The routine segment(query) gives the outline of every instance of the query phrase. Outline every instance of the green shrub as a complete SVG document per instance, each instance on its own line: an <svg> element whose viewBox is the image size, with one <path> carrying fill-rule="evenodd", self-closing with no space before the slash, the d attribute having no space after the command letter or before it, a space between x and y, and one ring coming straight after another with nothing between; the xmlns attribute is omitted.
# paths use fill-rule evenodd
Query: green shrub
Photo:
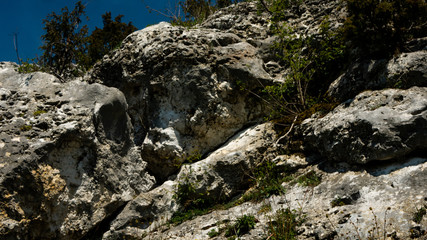
<svg viewBox="0 0 427 240"><path fill-rule="evenodd" d="M39 71L44 71L46 70L42 66L37 63L39 61L36 59L27 59L26 61L22 61L20 66L18 68L18 72L21 73L31 73Z"/></svg>
<svg viewBox="0 0 427 240"><path fill-rule="evenodd" d="M87 68L92 65L110 51L114 49L120 45L123 39L133 32L138 29L130 22L126 24L121 21L123 15L119 15L114 18L114 22L112 19L111 12L108 12L102 15L103 23L103 28L101 29L97 27L91 34L88 38L88 58L86 64L85 62Z"/></svg>
<svg viewBox="0 0 427 240"><path fill-rule="evenodd" d="M226 229L225 236L227 237L236 236L240 236L245 234L255 227L256 223L256 218L252 215L242 215L244 216L238 218L235 223L235 224L228 226L227 231Z"/></svg>
<svg viewBox="0 0 427 240"><path fill-rule="evenodd" d="M332 102L325 94L330 84L339 74L344 66L344 61L346 54L343 38L339 34L330 28L329 20L325 18L320 27L320 33L316 35L303 38L295 34L293 29L286 25L279 22L273 22L273 30L277 35L279 40L274 45L273 49L282 65L289 69L288 73L284 77L284 83L277 85L267 86L264 91L267 99L274 108L269 118L274 119L287 117L293 119L296 115L302 122L302 113L311 108L312 106Z"/></svg>
<svg viewBox="0 0 427 240"><path fill-rule="evenodd" d="M43 110L38 110L34 112L33 115L34 117L35 115L35 117L45 113L47 113L47 111Z"/></svg>
<svg viewBox="0 0 427 240"><path fill-rule="evenodd" d="M203 207L208 204L204 197L206 195L202 193L200 193L196 190L197 186L197 183L191 180L191 169L183 178L179 180L178 184L176 186L176 190L174 196L174 197L184 210L205 208Z"/></svg>
<svg viewBox="0 0 427 240"><path fill-rule="evenodd" d="M281 209L277 211L268 224L268 239L275 240L289 240L296 239L297 233L297 227L301 225L305 221L301 214L298 214L295 210L291 210L288 208L286 209Z"/></svg>
<svg viewBox="0 0 427 240"><path fill-rule="evenodd" d="M412 220L417 223L420 224L423 218L427 213L426 206L422 207L416 210L416 211L413 215L413 216Z"/></svg>
<svg viewBox="0 0 427 240"><path fill-rule="evenodd" d="M214 229L212 229L212 230L208 232L208 236L211 238L212 238L217 236L221 233L219 232Z"/></svg>
<svg viewBox="0 0 427 240"><path fill-rule="evenodd" d="M173 197L177 201L180 206L180 211L174 213L170 221L172 223L177 224L193 218L197 216L205 214L209 212L213 204L213 201L209 199L207 193L201 193L197 191L197 183L191 179L191 168L190 171L180 180L176 186L175 193Z"/></svg>
<svg viewBox="0 0 427 240"><path fill-rule="evenodd" d="M259 6L261 9L271 13L272 17L271 17L274 22L276 22L286 20L286 10L297 10L295 11L297 14L301 14L299 10L301 5L304 1L305 0L259 0Z"/></svg>
<svg viewBox="0 0 427 240"><path fill-rule="evenodd" d="M30 131L32 129L32 125L24 125L22 126L21 126L20 130L23 131Z"/></svg>
<svg viewBox="0 0 427 240"><path fill-rule="evenodd" d="M282 173L276 166L275 164L270 161L264 161L257 167L253 170L252 177L252 184L254 187L251 191L247 193L242 197L243 201L260 201L273 195L279 195L285 193L285 188L281 185L285 178L281 175Z"/></svg>
<svg viewBox="0 0 427 240"><path fill-rule="evenodd" d="M404 50L404 46L405 42L415 37L425 36L427 33L427 4L425 0L345 0L348 12L348 16L344 25L344 35L353 45L349 47L356 47L360 48L362 54L367 57L381 58L390 56L396 52Z"/></svg>
<svg viewBox="0 0 427 240"><path fill-rule="evenodd" d="M297 182L302 186L314 187L320 184L321 182L321 176L319 175L314 171L311 171L301 176L297 179Z"/></svg>
<svg viewBox="0 0 427 240"><path fill-rule="evenodd" d="M75 8L70 12L67 7L62 8L60 15L53 12L47 16L47 18L43 20L45 34L42 35L43 45L41 48L43 50L43 54L41 58L41 63L49 68L50 72L60 78L69 75L73 75L80 71L75 71L76 65L84 66L84 62L86 62L86 55L87 43L86 41L88 29L87 25L81 25L82 20L82 16L85 16L85 6L80 0L75 4Z"/></svg>
<svg viewBox="0 0 427 240"><path fill-rule="evenodd" d="M174 6L172 6L164 11L160 11L147 6L150 12L155 12L169 18L172 24L175 25L187 27L191 27L204 21L217 10L224 7L243 1L244 0L219 0L215 1L207 0L181 0Z"/></svg>

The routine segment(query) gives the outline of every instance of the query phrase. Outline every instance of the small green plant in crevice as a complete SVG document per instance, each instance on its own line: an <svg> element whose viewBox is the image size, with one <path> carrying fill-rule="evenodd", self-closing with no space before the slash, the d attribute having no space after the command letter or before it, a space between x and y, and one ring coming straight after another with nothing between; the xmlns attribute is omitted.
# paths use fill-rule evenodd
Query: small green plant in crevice
<svg viewBox="0 0 427 240"><path fill-rule="evenodd" d="M260 211L259 209L258 214L262 214L266 213L271 212L272 208L271 204L269 203L265 203L260 207Z"/></svg>
<svg viewBox="0 0 427 240"><path fill-rule="evenodd" d="M299 177L298 177L297 181L301 186L314 187L320 184L321 182L321 176L314 171L311 171L307 173Z"/></svg>
<svg viewBox="0 0 427 240"><path fill-rule="evenodd" d="M420 208L415 211L413 215L412 220L417 223L420 224L423 218L427 213L427 206L424 206Z"/></svg>
<svg viewBox="0 0 427 240"><path fill-rule="evenodd" d="M199 150L194 150L190 152L187 157L182 158L178 158L174 159L174 165L178 168L180 168L183 164L187 163L191 163L196 162L202 159L202 155Z"/></svg>
<svg viewBox="0 0 427 240"><path fill-rule="evenodd" d="M347 199L339 197L334 199L331 202L331 207L341 206L348 205L347 201L346 201Z"/></svg>
<svg viewBox="0 0 427 240"><path fill-rule="evenodd" d="M182 179L180 179L180 180L176 186L176 189L174 197L181 206L185 209L195 208L199 208L203 206L206 202L202 199L205 194L197 192L197 183L191 179L191 177L192 171L190 167L188 173L184 175Z"/></svg>
<svg viewBox="0 0 427 240"><path fill-rule="evenodd" d="M272 217L269 222L267 228L267 232L268 236L267 239L276 240L291 240L296 239L297 233L297 227L301 225L304 221L304 216L300 213L295 210L287 209L281 209L277 211Z"/></svg>
<svg viewBox="0 0 427 240"><path fill-rule="evenodd" d="M189 220L193 219L198 216L204 215L210 212L211 210L208 208L199 209L195 208L191 208L193 209L188 209L180 211L174 213L169 222L172 224L179 224Z"/></svg>
<svg viewBox="0 0 427 240"><path fill-rule="evenodd" d="M203 215L209 212L212 205L213 205L212 201L208 197L209 193L202 193L197 190L197 183L191 177L192 172L190 167L188 172L181 178L176 186L174 197L181 207L181 210L174 213L170 221L171 223L176 224L192 219L196 216Z"/></svg>
<svg viewBox="0 0 427 240"><path fill-rule="evenodd" d="M255 227L256 223L256 218L252 215L243 215L237 219L235 223L227 227L225 234L226 237L240 236L245 234Z"/></svg>
<svg viewBox="0 0 427 240"><path fill-rule="evenodd" d="M208 232L208 236L211 238L215 237L220 235L220 232L215 229L212 229L212 230Z"/></svg>
<svg viewBox="0 0 427 240"><path fill-rule="evenodd" d="M30 131L32 129L32 125L25 125L21 126L20 130L25 132L26 131Z"/></svg>
<svg viewBox="0 0 427 240"><path fill-rule="evenodd" d="M41 115L45 113L47 113L47 111L40 109L38 110L36 110L33 114L34 117Z"/></svg>
<svg viewBox="0 0 427 240"><path fill-rule="evenodd" d="M281 185L284 181L284 177L282 176L283 172L279 170L273 162L269 161L263 161L260 165L253 170L252 174L252 181L253 189L243 195L242 198L243 201L260 201L273 195L279 195L285 193L285 188Z"/></svg>

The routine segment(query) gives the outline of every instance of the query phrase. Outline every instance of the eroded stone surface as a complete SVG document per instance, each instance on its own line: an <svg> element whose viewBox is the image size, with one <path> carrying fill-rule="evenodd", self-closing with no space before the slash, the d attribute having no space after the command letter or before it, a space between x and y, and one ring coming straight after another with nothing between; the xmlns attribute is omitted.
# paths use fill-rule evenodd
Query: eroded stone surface
<svg viewBox="0 0 427 240"><path fill-rule="evenodd" d="M259 161L263 159L263 155L272 142L276 137L271 124L263 124L251 127L239 133L231 139L220 148L212 153L204 159L192 164L185 164L174 181L167 181L159 187L149 192L140 194L137 198L130 202L112 224L111 230L104 235L104 239L115 239L123 237L138 237L156 230L168 221L175 212L180 210L180 205L176 202L175 196L178 184L191 183L197 193L202 193L206 200L220 201L222 199L228 199L241 193L247 189L251 171L255 168Z"/></svg>
<svg viewBox="0 0 427 240"><path fill-rule="evenodd" d="M209 232L216 231L221 234L213 239L227 239L224 235L226 228L244 215L252 215L256 217L257 221L254 229L247 234L239 237L239 239L264 239L269 236L268 227L276 212L282 209L294 209L297 216L304 216L305 222L297 228L298 239L366 239L370 237L382 239L385 233L388 240L393 235L400 239L410 239L414 229L421 226L424 231L427 221L425 217L419 225L412 220L415 212L427 203L427 194L424 184L426 182L427 158L412 158L401 162L378 165L362 168L353 167L349 165L332 165L324 164L308 167L301 172L316 171L322 178L321 183L315 187L304 187L298 184L285 184L286 194L279 196L273 196L259 203L247 203L225 210L219 210L169 228L165 224L160 231L155 231L150 234L150 238L175 239L210 239ZM339 199L345 200L340 205L332 204Z"/></svg>
<svg viewBox="0 0 427 240"><path fill-rule="evenodd" d="M16 66L2 66L0 77L1 98L0 103L0 151L1 225L2 239L79 239L83 237L126 202L142 192L148 191L154 185L154 178L146 173L146 163L141 159L140 150L132 143L132 130L127 112L127 103L122 93L116 89L97 84L90 85L76 80L63 84L58 82L56 78L46 73L20 74L16 72Z"/></svg>
<svg viewBox="0 0 427 240"><path fill-rule="evenodd" d="M305 120L300 128L300 133L308 147L321 153L326 159L339 162L364 163L376 160L393 160L419 150L426 150L427 142L427 89L422 87L414 87L408 90L390 89L363 92L350 101L343 103L324 117Z"/></svg>
<svg viewBox="0 0 427 240"><path fill-rule="evenodd" d="M358 61L354 63L340 76L331 84L328 90L328 94L340 101L344 101L353 98L359 93L366 90L373 90L382 89L386 87L401 88L409 88L413 86L427 87L427 50L421 50L419 51L404 53L390 59L383 59L375 60L371 59Z"/></svg>
<svg viewBox="0 0 427 240"><path fill-rule="evenodd" d="M176 165L181 163L193 152L198 152L203 155L213 150L250 122L261 120L265 109L262 102L249 93L273 80L264 67L264 62L259 56L256 48L235 34L222 32L218 30L198 28L190 29L173 26L168 23L161 23L136 32L127 37L122 48L104 57L102 63L94 67L92 78L97 79L106 85L118 87L126 96L135 133L135 143L142 146L142 157L149 163L149 168L160 179L164 179L176 169Z"/></svg>

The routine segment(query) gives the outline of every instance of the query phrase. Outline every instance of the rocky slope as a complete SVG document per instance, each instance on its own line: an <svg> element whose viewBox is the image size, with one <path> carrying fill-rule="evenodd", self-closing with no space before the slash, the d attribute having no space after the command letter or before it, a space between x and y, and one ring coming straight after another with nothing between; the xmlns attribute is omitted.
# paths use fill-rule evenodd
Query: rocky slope
<svg viewBox="0 0 427 240"><path fill-rule="evenodd" d="M353 64L329 87L329 94L343 102L326 116L316 114L294 128L294 132L284 139L274 124L262 122L270 110L269 103L262 101L253 94L267 85L281 82L286 70L275 61L270 49L275 37L268 31L268 14L259 14L255 2L246 2L219 11L197 27L187 28L161 23L136 32L127 37L120 48L107 55L84 78L62 83L47 73L19 74L14 63L0 63L0 239L227 239L225 229L244 215L253 215L256 219L255 227L239 239L267 239L275 213L283 209L290 209L306 220L297 228L298 239L402 239L426 237L427 218L413 219L427 203L427 60L427 45L425 39L416 39L405 52L390 59L364 60ZM310 0L298 10L300 14L288 12L288 22L303 35L316 34L322 18L327 15L337 27L346 16L340 1ZM253 181L261 164L275 162L273 171L290 180L281 184L287 192L270 196L258 202L244 202L243 192L254 192ZM179 200L179 186L191 186L191 193L201 201L223 204L181 224L171 224L170 219L195 202L186 203ZM289 154L288 141L300 141L299 154ZM406 89L383 89L397 85Z"/></svg>

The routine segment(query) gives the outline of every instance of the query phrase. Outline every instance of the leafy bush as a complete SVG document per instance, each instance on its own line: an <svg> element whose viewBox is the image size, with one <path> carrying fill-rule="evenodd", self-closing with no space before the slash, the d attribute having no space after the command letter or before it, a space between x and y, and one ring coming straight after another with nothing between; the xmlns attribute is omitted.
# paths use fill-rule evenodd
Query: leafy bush
<svg viewBox="0 0 427 240"><path fill-rule="evenodd" d="M43 54L41 58L42 65L48 66L51 72L52 73L60 78L62 78L67 75L76 75L75 65L83 66L85 61L87 45L86 39L88 30L87 25L80 26L82 21L81 17L85 15L84 6L80 0L76 4L74 9L70 12L67 7L61 9L62 14L59 15L53 12L46 17L43 21L45 33L42 37L44 44L41 48L43 50Z"/></svg>
<svg viewBox="0 0 427 240"><path fill-rule="evenodd" d="M295 10L296 13L299 14L299 9L304 0L259 0L259 5L261 9L271 13L273 22L277 22L279 21L286 20L286 10L291 10L291 9Z"/></svg>
<svg viewBox="0 0 427 240"><path fill-rule="evenodd" d="M21 73L30 73L40 71L45 71L44 67L38 64L36 59L27 59L26 61L22 61L20 66L18 68L18 72Z"/></svg>
<svg viewBox="0 0 427 240"><path fill-rule="evenodd" d="M258 167L254 169L252 174L253 182L254 187L253 190L247 193L243 197L243 201L259 201L263 199L267 198L273 195L277 195L284 194L286 189L282 186L283 178L278 168L276 168L275 164L270 161L266 161L261 163Z"/></svg>
<svg viewBox="0 0 427 240"><path fill-rule="evenodd" d="M288 68L289 70L282 84L269 86L264 89L269 102L275 107L270 117L273 119L278 118L299 116L300 121L303 112L315 105L334 102L324 96L330 84L339 74L344 65L346 53L343 39L340 34L331 29L327 17L322 23L320 27L320 33L316 35L303 38L295 34L293 29L285 24L278 22L273 23L273 30L279 38L273 48L282 65Z"/></svg>
<svg viewBox="0 0 427 240"><path fill-rule="evenodd" d="M417 223L420 224L423 218L427 213L427 209L426 211L427 206L423 206L425 207L422 207L418 209L417 210L413 215L413 216L412 220Z"/></svg>
<svg viewBox="0 0 427 240"><path fill-rule="evenodd" d="M344 25L344 34L347 40L351 41L352 47L356 47L360 48L362 54L368 57L380 58L389 56L395 52L404 50L404 46L405 42L415 37L425 36L427 33L427 4L425 0L345 0L347 5L348 15Z"/></svg>
<svg viewBox="0 0 427 240"><path fill-rule="evenodd" d="M311 171L301 176L297 179L297 182L302 186L314 187L320 184L321 182L321 176L316 173L317 172Z"/></svg>
<svg viewBox="0 0 427 240"><path fill-rule="evenodd" d="M121 21L123 15L119 15L115 17L114 22L112 19L111 12L108 12L102 15L103 23L103 28L101 29L97 27L91 34L88 38L88 52L89 62L86 64L88 67L92 65L110 51L119 46L124 38L128 36L131 33L138 29L130 22L126 24Z"/></svg>
<svg viewBox="0 0 427 240"><path fill-rule="evenodd" d="M195 209L203 208L206 202L204 198L205 194L197 192L197 186L195 182L191 180L191 169L178 183L176 186L176 189L174 197L184 210Z"/></svg>
<svg viewBox="0 0 427 240"><path fill-rule="evenodd" d="M255 227L256 223L256 218L252 215L242 215L244 216L238 218L234 224L228 227L225 233L226 238L227 237L234 236L240 236L245 234Z"/></svg>
<svg viewBox="0 0 427 240"><path fill-rule="evenodd" d="M181 207L180 211L174 213L172 217L170 222L176 224L191 219L195 216L206 214L210 209L213 204L213 202L206 197L209 194L197 192L197 183L191 179L191 169L182 179L181 178L176 186L174 197Z"/></svg>
<svg viewBox="0 0 427 240"><path fill-rule="evenodd" d="M281 209L277 211L268 224L268 239L275 240L289 240L296 239L297 233L297 227L303 223L304 219L302 215L297 213L295 210L291 210L288 208L284 209Z"/></svg>

